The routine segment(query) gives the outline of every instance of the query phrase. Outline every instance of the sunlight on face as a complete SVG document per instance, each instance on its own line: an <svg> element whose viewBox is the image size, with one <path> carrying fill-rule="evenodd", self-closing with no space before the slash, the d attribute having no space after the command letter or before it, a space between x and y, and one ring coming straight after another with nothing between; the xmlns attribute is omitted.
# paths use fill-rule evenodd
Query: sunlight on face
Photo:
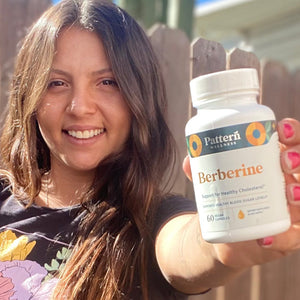
<svg viewBox="0 0 300 300"><path fill-rule="evenodd" d="M37 117L39 127L42 135L51 152L51 168L67 169L78 171L92 172L107 155L120 151L128 138L131 121L131 115L128 107L121 94L107 58L101 41L95 33L75 27L71 27L62 31L57 40L57 47L48 83L47 91L38 108Z"/></svg>

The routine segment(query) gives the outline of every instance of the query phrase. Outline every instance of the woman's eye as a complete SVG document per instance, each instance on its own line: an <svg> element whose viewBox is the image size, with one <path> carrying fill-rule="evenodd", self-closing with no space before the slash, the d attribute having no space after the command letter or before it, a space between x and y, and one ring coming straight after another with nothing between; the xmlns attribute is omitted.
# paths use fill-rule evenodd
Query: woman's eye
<svg viewBox="0 0 300 300"><path fill-rule="evenodd" d="M101 83L102 85L113 86L117 87L118 86L115 80L109 79L104 79L106 80L102 80Z"/></svg>
<svg viewBox="0 0 300 300"><path fill-rule="evenodd" d="M49 88L56 87L60 87L65 85L66 84L62 81L58 80L56 80L49 82L48 87Z"/></svg>

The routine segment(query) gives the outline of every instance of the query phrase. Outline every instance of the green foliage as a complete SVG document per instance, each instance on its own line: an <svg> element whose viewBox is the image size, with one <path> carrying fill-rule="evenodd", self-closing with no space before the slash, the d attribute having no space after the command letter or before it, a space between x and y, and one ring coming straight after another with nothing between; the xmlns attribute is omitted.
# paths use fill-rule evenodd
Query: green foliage
<svg viewBox="0 0 300 300"><path fill-rule="evenodd" d="M49 272L45 279L43 280L47 280L51 278L61 271L64 267L65 266L65 262L69 257L71 254L71 249L69 249L65 247L63 247L60 252L59 250L56 255L56 259L52 259L50 265L46 263L44 265L45 269Z"/></svg>

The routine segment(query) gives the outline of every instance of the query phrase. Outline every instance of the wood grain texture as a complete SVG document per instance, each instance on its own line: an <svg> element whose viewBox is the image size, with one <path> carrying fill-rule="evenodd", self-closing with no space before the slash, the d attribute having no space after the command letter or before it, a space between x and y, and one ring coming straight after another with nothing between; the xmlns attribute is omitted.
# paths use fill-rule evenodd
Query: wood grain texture
<svg viewBox="0 0 300 300"><path fill-rule="evenodd" d="M277 120L284 118L289 116L289 106L291 100L289 96L290 84L291 84L290 80L291 78L289 73L286 67L282 64L278 62L274 61L263 61L261 65L262 65L262 69L261 73L262 79L261 87L262 95L262 103L270 107L275 113Z"/></svg>
<svg viewBox="0 0 300 300"><path fill-rule="evenodd" d="M191 78L194 78L203 75L215 72L222 71L226 69L226 53L223 47L220 43L213 41L208 40L200 38L192 42L191 49L191 59L192 65L191 74Z"/></svg>
<svg viewBox="0 0 300 300"><path fill-rule="evenodd" d="M174 192L184 194L185 192L187 180L182 170L182 162L187 153L185 138L185 125L189 117L189 72L189 55L190 43L187 37L182 31L176 30L172 30L165 26L161 25L153 27L149 33L150 39L159 60L166 86L168 103L168 111L167 120L172 133L176 141L179 155L173 174L173 178L175 182L173 189Z"/></svg>
<svg viewBox="0 0 300 300"><path fill-rule="evenodd" d="M0 77L0 111L2 112L7 102L9 83L11 78L11 74L13 70L14 62L16 53L19 46L19 43L24 36L29 27L51 4L51 0L0 0Z"/></svg>

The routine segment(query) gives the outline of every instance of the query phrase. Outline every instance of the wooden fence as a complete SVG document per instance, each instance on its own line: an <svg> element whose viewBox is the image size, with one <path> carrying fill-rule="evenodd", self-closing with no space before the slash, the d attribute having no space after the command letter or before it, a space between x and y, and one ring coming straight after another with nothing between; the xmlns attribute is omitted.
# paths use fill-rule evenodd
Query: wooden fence
<svg viewBox="0 0 300 300"><path fill-rule="evenodd" d="M222 70L245 67L253 67L259 70L261 86L261 101L272 108L275 112L278 119L289 116L297 118L300 114L300 105L296 103L300 98L300 70L292 74L282 64L272 61L259 61L255 55L238 49L226 52L220 44L200 38L193 42L192 46L184 33L178 30L170 29L161 25L156 25L149 32L149 36L160 61L165 79L169 104L168 123L177 141L180 159L177 166L180 170L182 160L187 153L186 149L184 129L186 122L194 113L190 101L189 83L190 79L200 75ZM260 267L256 266L227 285L213 290L204 296L191 296L189 300L297 300L300 296L300 285L298 285L297 275L300 274L300 253ZM3 50L8 43L3 43L4 28L8 28L13 19L6 16L6 27L0 26L0 50L2 54L0 69L0 96L0 111L3 111L6 101L7 80L12 64L7 67L7 59L2 55L8 51ZM183 173L179 170L175 180L174 191L193 197L193 191L191 183L186 179ZM0 0L0 4L11 2ZM48 5L48 0L44 0L44 5ZM24 28L19 25L16 31ZM18 24L25 24L20 19Z"/></svg>
<svg viewBox="0 0 300 300"><path fill-rule="evenodd" d="M33 21L39 17L44 10L51 5L51 0L0 0L0 117L7 101L7 93L9 82L9 80L14 62L14 58L16 51L16 46L19 41L24 35L28 26L30 26Z"/></svg>
<svg viewBox="0 0 300 300"><path fill-rule="evenodd" d="M169 105L168 122L177 142L181 159L177 165L180 169L182 160L187 153L186 149L184 129L186 122L194 113L190 100L189 83L190 79L205 74L230 69L249 67L256 68L259 73L261 89L260 101L274 110L278 120L287 117L297 118L300 114L300 70L291 74L284 65L274 61L260 61L255 54L237 49L230 51L225 51L221 44L200 38L196 40L191 44L183 32L159 25L152 28L148 33L160 61L166 82ZM203 296L191 296L189 300L296 300L300 298L300 287L297 276L300 272L300 252L275 262L269 263L263 266L256 266L225 286L215 289ZM175 182L174 190L193 198L193 191L191 183L185 180L183 173L179 172Z"/></svg>

